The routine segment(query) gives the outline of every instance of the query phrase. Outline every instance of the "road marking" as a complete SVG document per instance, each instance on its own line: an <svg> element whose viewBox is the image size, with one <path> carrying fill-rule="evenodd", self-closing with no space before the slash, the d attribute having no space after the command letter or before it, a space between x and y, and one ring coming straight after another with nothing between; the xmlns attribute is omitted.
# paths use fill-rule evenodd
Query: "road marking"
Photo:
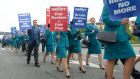
<svg viewBox="0 0 140 79"><path fill-rule="evenodd" d="M89 66L92 67L96 68L100 68L99 65L93 63L89 63ZM79 64L79 61L70 60L70 63L75 64ZM86 64L85 60L84 62L83 60L83 64Z"/></svg>
<svg viewBox="0 0 140 79"><path fill-rule="evenodd" d="M14 52L15 51L9 50L10 52Z"/></svg>
<svg viewBox="0 0 140 79"><path fill-rule="evenodd" d="M94 68L100 68L100 66L96 64L92 63L91 64L90 61L88 66ZM71 60L70 59L70 63L75 64L79 64L79 61ZM86 61L83 61L84 66L86 63ZM118 71L114 69L114 72L118 72Z"/></svg>

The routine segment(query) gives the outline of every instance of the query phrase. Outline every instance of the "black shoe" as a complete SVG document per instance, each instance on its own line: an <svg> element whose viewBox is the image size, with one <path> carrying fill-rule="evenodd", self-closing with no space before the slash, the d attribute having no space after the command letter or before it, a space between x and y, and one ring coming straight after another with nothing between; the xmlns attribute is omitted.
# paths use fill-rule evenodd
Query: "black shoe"
<svg viewBox="0 0 140 79"><path fill-rule="evenodd" d="M55 65L55 62L53 61L51 61L51 64Z"/></svg>
<svg viewBox="0 0 140 79"><path fill-rule="evenodd" d="M134 68L133 69L131 74L134 79L139 79L140 75L140 72Z"/></svg>
<svg viewBox="0 0 140 79"><path fill-rule="evenodd" d="M30 61L27 60L27 64L30 64Z"/></svg>
<svg viewBox="0 0 140 79"><path fill-rule="evenodd" d="M118 65L118 61L117 63L114 64L117 65Z"/></svg>
<svg viewBox="0 0 140 79"><path fill-rule="evenodd" d="M57 71L62 72L64 71L58 67L57 66Z"/></svg>
<svg viewBox="0 0 140 79"><path fill-rule="evenodd" d="M66 78L70 78L71 76L70 75L66 75Z"/></svg>
<svg viewBox="0 0 140 79"><path fill-rule="evenodd" d="M133 69L132 73L133 72L140 73L139 71L134 68Z"/></svg>
<svg viewBox="0 0 140 79"><path fill-rule="evenodd" d="M70 66L68 66L68 69L70 69Z"/></svg>
<svg viewBox="0 0 140 79"><path fill-rule="evenodd" d="M87 62L86 65L89 65Z"/></svg>
<svg viewBox="0 0 140 79"><path fill-rule="evenodd" d="M102 70L106 70L105 69L100 63L99 65Z"/></svg>
<svg viewBox="0 0 140 79"><path fill-rule="evenodd" d="M86 65L89 65L89 63L86 59Z"/></svg>
<svg viewBox="0 0 140 79"><path fill-rule="evenodd" d="M40 67L40 65L39 64L35 64L35 67Z"/></svg>
<svg viewBox="0 0 140 79"><path fill-rule="evenodd" d="M72 76L70 74L66 72L66 78L70 78Z"/></svg>
<svg viewBox="0 0 140 79"><path fill-rule="evenodd" d="M80 72L85 73L86 73L86 70L85 70L80 67L79 68Z"/></svg>
<svg viewBox="0 0 140 79"><path fill-rule="evenodd" d="M86 60L86 64L88 67L89 64Z"/></svg>

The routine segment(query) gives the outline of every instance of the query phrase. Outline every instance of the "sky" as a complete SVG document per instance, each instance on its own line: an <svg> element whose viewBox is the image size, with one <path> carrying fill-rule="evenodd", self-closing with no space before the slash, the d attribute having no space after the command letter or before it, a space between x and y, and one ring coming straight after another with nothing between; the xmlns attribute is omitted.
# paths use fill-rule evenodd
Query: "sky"
<svg viewBox="0 0 140 79"><path fill-rule="evenodd" d="M18 14L23 13L30 13L31 15L31 20L36 19L38 20L38 24L45 24L46 22L46 8L50 8L50 6L68 6L68 10L70 11L70 19L74 18L73 17L74 6L75 7L85 7L89 8L88 13L88 19L92 17L95 17L96 21L99 21L99 19L101 15L103 5L103 1L101 0L0 0L0 31L10 32L12 30L9 28L13 27L17 27L17 29L19 29Z"/></svg>

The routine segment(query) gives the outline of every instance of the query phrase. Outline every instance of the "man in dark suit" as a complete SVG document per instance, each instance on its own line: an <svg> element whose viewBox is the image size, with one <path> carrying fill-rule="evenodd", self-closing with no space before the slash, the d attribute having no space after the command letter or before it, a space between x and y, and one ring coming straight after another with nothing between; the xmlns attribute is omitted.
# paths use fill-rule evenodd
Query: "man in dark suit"
<svg viewBox="0 0 140 79"><path fill-rule="evenodd" d="M33 20L33 25L32 29L29 29L28 32L29 40L28 45L28 49L27 60L27 64L30 64L31 54L33 49L34 49L34 53L35 65L36 67L40 67L38 59L38 51L40 40L40 33L38 27L37 20Z"/></svg>

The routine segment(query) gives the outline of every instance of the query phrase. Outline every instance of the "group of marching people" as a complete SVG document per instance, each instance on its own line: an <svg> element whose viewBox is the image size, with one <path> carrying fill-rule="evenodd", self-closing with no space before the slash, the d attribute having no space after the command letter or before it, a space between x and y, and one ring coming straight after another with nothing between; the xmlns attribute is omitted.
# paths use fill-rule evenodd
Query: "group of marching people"
<svg viewBox="0 0 140 79"><path fill-rule="evenodd" d="M86 63L88 66L89 62L89 58L91 54L98 54L99 61L100 65L101 68L106 70L105 73L106 78L109 79L115 79L115 77L113 77L113 73L114 67L118 60L120 60L122 63L124 67L123 72L123 79L130 79L132 74L132 77L135 79L139 79L140 77L140 72L133 67L139 60L140 62L140 57L136 57L136 55L130 41L131 38L129 32L128 34L129 23L129 19L127 18L123 18L122 20L118 21L112 21L109 16L109 11L107 5L105 4L103 9L102 18L103 22L105 26L104 28L104 32L116 32L116 42L114 43L104 42L104 49L105 47L104 56L105 61L106 59L106 63L105 66L102 57L101 50L101 46L100 43L97 39L97 35L99 31L95 24L95 19L93 18L90 19L91 24L86 26L86 28L85 35L88 36L88 40L89 42L87 54ZM56 54L58 59L57 68L58 71L63 72L61 64L63 61L64 68L63 68L65 72L67 78L70 78L70 74L69 69L70 69L69 60L73 54L74 53L78 54L78 58L80 66L79 65L79 69L82 73L86 73L86 71L83 65L82 58L82 52L80 42L81 38L82 40L80 30L76 28L74 28L73 23L72 21L71 24L66 32L57 32L55 33L50 31L50 29L48 29L49 33L48 34L50 38L47 38L46 49L46 53L43 60L45 63L45 59L48 54L51 53L52 57L52 63L54 63L54 56L55 52L54 50L56 45ZM137 18L135 25L134 25L133 29L138 29L140 21L138 19L140 18ZM55 34L54 40L53 38L53 34ZM138 36L138 38L140 34L139 32ZM47 37L47 33L46 31L46 35ZM68 50L68 54L67 56L67 52ZM47 26L51 27L50 25ZM136 28L134 28L134 27L138 27ZM135 30L134 31L135 33Z"/></svg>
<svg viewBox="0 0 140 79"><path fill-rule="evenodd" d="M1 41L3 49L5 46L11 46L11 50L15 52L19 52L18 51L21 47L23 52L24 50L25 52L25 48L27 45L28 39L28 35L24 33L23 34L19 34L18 31L14 34L11 34L11 36L5 35L3 37Z"/></svg>
<svg viewBox="0 0 140 79"><path fill-rule="evenodd" d="M37 20L33 20L33 28L28 30L26 35L20 36L17 34L12 36L12 46L17 47L15 48L20 48L21 44L23 46L23 50L25 48L29 49L27 51L27 64L30 64L31 56L33 49L34 51L35 65L36 67L40 67L40 65L38 59L39 54L38 56L39 44L41 40L42 46L42 52L45 52L43 59L44 64L46 62L46 58L50 53L51 55L51 63L55 65L55 58L54 56L56 55L58 61L57 62L57 68L56 66L57 71L62 72L64 71L67 78L71 77L69 70L70 69L70 65L69 61L73 55L73 54L77 54L80 66L79 64L79 71L86 74L86 70L83 65L83 58L80 40L85 38L82 37L81 32L78 28L74 28L72 20L71 22L67 30L68 31L61 32L63 31L57 32L51 32L50 29L50 24L48 24L48 28L46 30L44 34L40 35L39 28L38 30ZM126 29L127 28L129 23L129 19L125 18L120 21L112 21L109 16L109 11L107 6L105 3L103 10L102 16L102 20L104 24L104 32L116 32L116 42L114 43L104 42L104 50L105 48L104 54L104 58L106 61L106 63L104 63L102 55L101 46L101 45L97 38L97 35L99 31L98 27L94 24L96 23L95 18L92 17L90 20L90 24L86 26L85 30L85 34L88 38L89 43L87 46L88 48L86 60L86 65L89 65L89 59L91 54L96 54L98 55L99 65L101 69L105 69L105 75L107 79L115 79L115 77L113 77L113 73L114 67L118 60L122 60L121 61L124 67L123 74L123 79L130 79L132 74L133 79L139 79L140 77L140 72L133 67L139 60L140 62L140 57L136 57L136 55L132 46L129 40L131 39ZM140 18L137 18L135 25L133 25L134 31L134 35L136 35L140 38L140 32L135 31L140 28ZM61 65L63 62L63 66Z"/></svg>
<svg viewBox="0 0 140 79"><path fill-rule="evenodd" d="M83 68L82 52L80 40L83 39L81 35L81 33L79 29L73 27L73 22L71 21L70 25L67 30L69 31L63 32L51 32L50 29L50 24L48 24L48 28L45 33L46 39L47 40L46 45L46 52L43 59L43 62L45 62L46 56L48 56L49 53L51 53L52 57L51 63L54 64L55 62L54 63L54 58L55 52L57 53L56 54L58 59L57 70L61 72L63 72L61 65L61 62L63 62L64 68L65 74L66 72L66 77L70 78L69 68L70 70L69 61L70 59L74 53L79 55L78 56L79 64L80 64L79 69L82 73L86 73L86 71L84 67ZM101 50L101 46L99 42L96 38L96 36L99 31L97 27L95 25L95 19L93 18L90 19L91 23L91 24L87 26L86 30L85 35L88 36L88 40L90 41L90 45L88 45L88 52L87 56L86 65L89 65L89 59L91 54L98 54L99 62L100 62L100 66L102 69L106 69L105 68L102 57ZM55 48L56 46L56 50L57 51L55 51ZM67 54L68 51L68 56Z"/></svg>
<svg viewBox="0 0 140 79"><path fill-rule="evenodd" d="M95 24L95 19L92 17L90 20L91 23L90 24L86 26L85 33L85 34L88 38L89 43L88 48L86 61L86 65L89 65L89 59L91 54L98 54L99 63L100 63L99 65L101 69L105 69L105 75L107 79L113 79L116 77L113 77L113 70L115 65L119 59L120 59L124 66L124 75L123 73L124 79L130 79L130 76L134 77L134 79L139 79L140 72L134 68L133 69L133 65L137 63L140 59L140 57L138 57L135 59L136 56L132 46L131 45L130 41L130 37L126 30L127 25L129 22L128 18L121 19L123 20L121 21L111 21L109 17L108 16L108 11L106 7L104 7L103 19L104 25L105 23L104 31L117 31L117 41L114 43L110 43L104 42L105 53L104 54L104 59L106 59L106 64L103 62L101 50L101 45L97 38L97 35L99 31L97 26ZM51 32L50 29L50 24L48 24L48 28L44 34L46 42L45 47L46 45L46 52L43 58L43 62L45 63L46 62L46 58L50 53L52 58L51 63L54 64L55 64L55 60L54 56L56 53L58 61L57 66L57 70L62 73L64 68L64 70L67 78L70 78L70 74L69 70L70 68L69 61L73 54L78 54L79 65L79 69L82 73L86 73L86 71L83 65L81 45L80 40L85 38L82 38L80 30L76 28L74 28L72 20L66 32ZM61 65L61 64L63 62L63 69ZM133 29L136 29L136 25L134 26L135 28ZM38 65L37 67L39 67ZM134 31L135 33L135 30Z"/></svg>

